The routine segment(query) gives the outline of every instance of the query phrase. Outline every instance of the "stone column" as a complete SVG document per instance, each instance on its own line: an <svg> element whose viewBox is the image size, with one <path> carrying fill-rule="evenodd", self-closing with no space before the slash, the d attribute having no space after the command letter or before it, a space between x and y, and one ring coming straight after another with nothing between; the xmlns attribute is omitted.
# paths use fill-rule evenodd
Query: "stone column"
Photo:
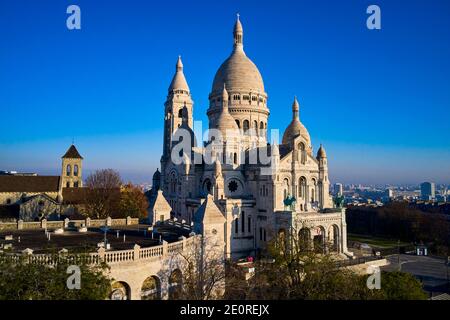
<svg viewBox="0 0 450 320"><path fill-rule="evenodd" d="M23 228L23 222L24 224L23 220L19 219L21 220L18 220L17 224L17 228L18 230L22 230Z"/></svg>
<svg viewBox="0 0 450 320"><path fill-rule="evenodd" d="M104 261L105 255L105 248L101 247L102 248L99 248L97 252L99 256L100 260L100 261Z"/></svg>
<svg viewBox="0 0 450 320"><path fill-rule="evenodd" d="M47 221L48 220L45 219L41 220L41 229L47 229Z"/></svg>
<svg viewBox="0 0 450 320"><path fill-rule="evenodd" d="M163 257L169 256L168 255L168 242L164 240L163 241L162 245L163 247Z"/></svg>
<svg viewBox="0 0 450 320"><path fill-rule="evenodd" d="M134 261L136 261L140 259L140 249L141 247L137 244L135 244L133 248L134 252Z"/></svg>
<svg viewBox="0 0 450 320"><path fill-rule="evenodd" d="M68 228L70 220L67 218L64 220L64 228Z"/></svg>
<svg viewBox="0 0 450 320"><path fill-rule="evenodd" d="M342 242L338 245L342 248L341 252L345 254L346 253L348 253L347 242L347 235L346 216L346 208L341 208L341 226L342 226L340 231L341 237L338 239Z"/></svg>
<svg viewBox="0 0 450 320"><path fill-rule="evenodd" d="M126 220L126 224L127 226L132 224L132 218L129 216L127 216Z"/></svg>
<svg viewBox="0 0 450 320"><path fill-rule="evenodd" d="M85 223L86 227L90 227L91 225L91 221L90 217L88 217L85 219Z"/></svg>
<svg viewBox="0 0 450 320"><path fill-rule="evenodd" d="M106 226L110 227L112 225L112 221L111 217L107 217L105 222Z"/></svg>

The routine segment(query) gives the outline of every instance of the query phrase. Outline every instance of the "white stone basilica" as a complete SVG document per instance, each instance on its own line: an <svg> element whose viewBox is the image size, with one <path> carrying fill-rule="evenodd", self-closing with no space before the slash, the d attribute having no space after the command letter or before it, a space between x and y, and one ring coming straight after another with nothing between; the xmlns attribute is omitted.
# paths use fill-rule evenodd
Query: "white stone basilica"
<svg viewBox="0 0 450 320"><path fill-rule="evenodd" d="M199 144L203 137L195 137L193 127L193 102L190 90L184 74L181 59L177 61L175 74L169 88L165 105L163 154L161 158L161 171L154 174L154 195L153 206L169 205L172 217L193 224L195 229L206 234L210 233L223 240L225 257L234 259L256 254L275 235L295 233L308 240L312 245L328 243L327 248L347 256L345 208L333 208L333 202L329 192L329 185L327 155L322 145L314 155L309 133L299 118L299 103L295 97L292 107L292 119L285 131L280 145L268 141L268 121L269 117L268 98L261 75L257 67L244 53L244 31L238 16L234 29L234 46L231 55L220 67L215 76L209 98L208 116L210 133L206 142ZM153 220L165 219L154 211ZM173 158L178 155L184 160L180 163ZM184 141L184 148L179 148Z"/></svg>

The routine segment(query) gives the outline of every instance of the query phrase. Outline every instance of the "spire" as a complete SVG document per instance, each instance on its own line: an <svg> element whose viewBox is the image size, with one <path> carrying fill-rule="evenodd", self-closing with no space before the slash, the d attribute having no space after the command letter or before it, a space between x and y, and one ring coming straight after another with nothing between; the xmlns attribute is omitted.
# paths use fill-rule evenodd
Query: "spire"
<svg viewBox="0 0 450 320"><path fill-rule="evenodd" d="M326 154L325 150L322 144L320 144L320 147L317 153L317 158L319 159L328 157L326 155Z"/></svg>
<svg viewBox="0 0 450 320"><path fill-rule="evenodd" d="M229 97L228 93L226 89L226 85L224 82L224 85L222 93L222 101L223 109L228 109L228 103Z"/></svg>
<svg viewBox="0 0 450 320"><path fill-rule="evenodd" d="M280 156L279 149L278 145L276 141L274 141L272 145L272 148L271 153L273 157L277 157Z"/></svg>
<svg viewBox="0 0 450 320"><path fill-rule="evenodd" d="M222 173L222 167L219 159L216 159L216 160L214 164L214 176L217 177L221 175Z"/></svg>
<svg viewBox="0 0 450 320"><path fill-rule="evenodd" d="M238 12L236 23L235 23L233 32L234 38L234 48L237 49L235 48L243 49L243 28L239 18L240 16Z"/></svg>
<svg viewBox="0 0 450 320"><path fill-rule="evenodd" d="M74 159L83 159L83 158L79 153L77 149L73 143L62 157L63 159L67 158Z"/></svg>
<svg viewBox="0 0 450 320"><path fill-rule="evenodd" d="M293 120L298 119L299 119L299 104L296 96L295 95L294 100L292 107L293 116Z"/></svg>
<svg viewBox="0 0 450 320"><path fill-rule="evenodd" d="M176 71L171 83L169 89L168 88L169 93L175 90L183 90L189 92L190 90L183 72L183 64L181 58L181 56L179 56L176 65Z"/></svg>
<svg viewBox="0 0 450 320"><path fill-rule="evenodd" d="M178 58L176 66L176 71L182 71L183 69L183 64L181 59L181 55L179 55Z"/></svg>

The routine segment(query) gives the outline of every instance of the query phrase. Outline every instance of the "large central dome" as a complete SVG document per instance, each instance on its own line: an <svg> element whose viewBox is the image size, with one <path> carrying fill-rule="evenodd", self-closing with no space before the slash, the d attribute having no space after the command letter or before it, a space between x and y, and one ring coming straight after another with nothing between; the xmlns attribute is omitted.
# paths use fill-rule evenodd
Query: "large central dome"
<svg viewBox="0 0 450 320"><path fill-rule="evenodd" d="M212 90L213 93L217 93L221 91L225 84L229 92L236 91L243 91L263 94L265 91L262 77L256 65L247 57L242 49L235 49L230 57L221 65L216 74L214 80Z"/></svg>
<svg viewBox="0 0 450 320"><path fill-rule="evenodd" d="M260 94L264 94L265 92L263 80L261 74L256 66L246 55L243 49L243 29L240 20L238 19L234 27L234 50L228 59L221 65L216 74L214 79L211 94L220 94L225 84L228 92L236 92L234 91Z"/></svg>

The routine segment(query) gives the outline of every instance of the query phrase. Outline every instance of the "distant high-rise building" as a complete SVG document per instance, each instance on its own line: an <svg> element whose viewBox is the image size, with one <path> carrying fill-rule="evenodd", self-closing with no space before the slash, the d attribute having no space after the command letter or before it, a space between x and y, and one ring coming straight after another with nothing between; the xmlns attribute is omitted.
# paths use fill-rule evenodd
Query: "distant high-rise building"
<svg viewBox="0 0 450 320"><path fill-rule="evenodd" d="M335 183L334 186L334 191L335 195L340 196L344 195L343 194L343 184L341 183Z"/></svg>
<svg viewBox="0 0 450 320"><path fill-rule="evenodd" d="M420 185L421 189L421 198L424 200L431 200L435 198L435 183L431 182L424 182Z"/></svg>
<svg viewBox="0 0 450 320"><path fill-rule="evenodd" d="M389 188L385 190L385 194L387 198L392 198L394 197L394 193L392 189Z"/></svg>

